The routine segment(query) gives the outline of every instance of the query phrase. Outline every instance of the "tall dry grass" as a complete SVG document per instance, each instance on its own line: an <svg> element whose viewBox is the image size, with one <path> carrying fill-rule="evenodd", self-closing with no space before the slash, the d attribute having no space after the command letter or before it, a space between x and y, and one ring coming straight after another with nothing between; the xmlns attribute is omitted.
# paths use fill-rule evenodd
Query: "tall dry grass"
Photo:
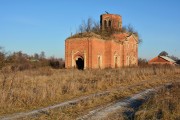
<svg viewBox="0 0 180 120"><path fill-rule="evenodd" d="M156 95L140 108L140 110L136 113L135 118L135 119L140 120L159 120L180 120L180 102L179 104L180 98L180 83L174 83L172 87L170 88L163 89L160 91L159 91L157 95Z"/></svg>
<svg viewBox="0 0 180 120"><path fill-rule="evenodd" d="M0 102L0 115L4 114L33 109L54 104L72 98L79 96L85 95L90 93L94 93L100 91L108 90L119 87L124 86L132 85L139 82L145 80L150 77L155 76L171 75L180 74L180 68L176 67L166 66L150 66L152 67L136 68L126 68L116 69L94 70L87 70L81 71L73 69L70 70L66 69L56 70L49 68L41 68L34 70L19 71L13 70L6 68L2 69L0 75L0 93L1 97Z"/></svg>

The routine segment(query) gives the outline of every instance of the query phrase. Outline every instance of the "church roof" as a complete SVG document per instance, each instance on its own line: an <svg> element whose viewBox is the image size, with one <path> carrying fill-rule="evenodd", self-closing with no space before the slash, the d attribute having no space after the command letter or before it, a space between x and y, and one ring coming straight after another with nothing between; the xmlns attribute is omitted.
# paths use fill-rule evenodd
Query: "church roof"
<svg viewBox="0 0 180 120"><path fill-rule="evenodd" d="M122 41L126 40L126 38L130 35L126 33L119 33L121 34L117 33L119 34L115 34L112 36L116 39L120 41Z"/></svg>
<svg viewBox="0 0 180 120"><path fill-rule="evenodd" d="M128 41L128 39L131 35L137 42L137 38L132 34L124 32L125 33L116 33L110 36L106 36L95 34L97 33L89 32L90 33L85 32L83 33L79 33L72 36L66 39L77 38L86 38L84 37L94 38L92 37L98 38L104 40L113 40L119 43L120 42Z"/></svg>
<svg viewBox="0 0 180 120"><path fill-rule="evenodd" d="M127 41L129 37L133 36L132 37L138 42L138 41L137 37L133 34L129 33L115 33L117 34L113 34L114 39L119 42Z"/></svg>

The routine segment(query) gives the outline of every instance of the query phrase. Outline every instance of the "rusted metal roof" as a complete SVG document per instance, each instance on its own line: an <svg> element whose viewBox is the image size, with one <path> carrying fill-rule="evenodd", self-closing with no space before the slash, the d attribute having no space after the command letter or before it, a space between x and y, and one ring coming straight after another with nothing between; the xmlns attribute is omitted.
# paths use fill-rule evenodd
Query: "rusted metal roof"
<svg viewBox="0 0 180 120"><path fill-rule="evenodd" d="M170 62L175 63L175 61L169 57L167 56L158 56Z"/></svg>

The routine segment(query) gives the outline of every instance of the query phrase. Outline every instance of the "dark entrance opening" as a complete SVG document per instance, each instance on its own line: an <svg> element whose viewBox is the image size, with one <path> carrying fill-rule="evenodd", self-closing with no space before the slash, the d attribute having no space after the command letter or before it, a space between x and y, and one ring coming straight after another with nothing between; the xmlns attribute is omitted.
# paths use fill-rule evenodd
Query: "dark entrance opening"
<svg viewBox="0 0 180 120"><path fill-rule="evenodd" d="M78 58L78 60L76 60L76 63L77 69L82 70L84 69L84 60L82 58Z"/></svg>

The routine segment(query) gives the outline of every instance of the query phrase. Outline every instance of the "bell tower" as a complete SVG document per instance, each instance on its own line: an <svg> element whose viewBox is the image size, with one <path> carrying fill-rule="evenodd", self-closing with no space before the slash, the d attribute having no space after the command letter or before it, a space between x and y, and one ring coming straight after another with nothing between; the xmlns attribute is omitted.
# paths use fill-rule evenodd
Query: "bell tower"
<svg viewBox="0 0 180 120"><path fill-rule="evenodd" d="M122 17L120 15L114 14L110 14L106 12L108 14L102 14L100 17L100 25L102 30L113 29L117 30L121 30L122 28Z"/></svg>

